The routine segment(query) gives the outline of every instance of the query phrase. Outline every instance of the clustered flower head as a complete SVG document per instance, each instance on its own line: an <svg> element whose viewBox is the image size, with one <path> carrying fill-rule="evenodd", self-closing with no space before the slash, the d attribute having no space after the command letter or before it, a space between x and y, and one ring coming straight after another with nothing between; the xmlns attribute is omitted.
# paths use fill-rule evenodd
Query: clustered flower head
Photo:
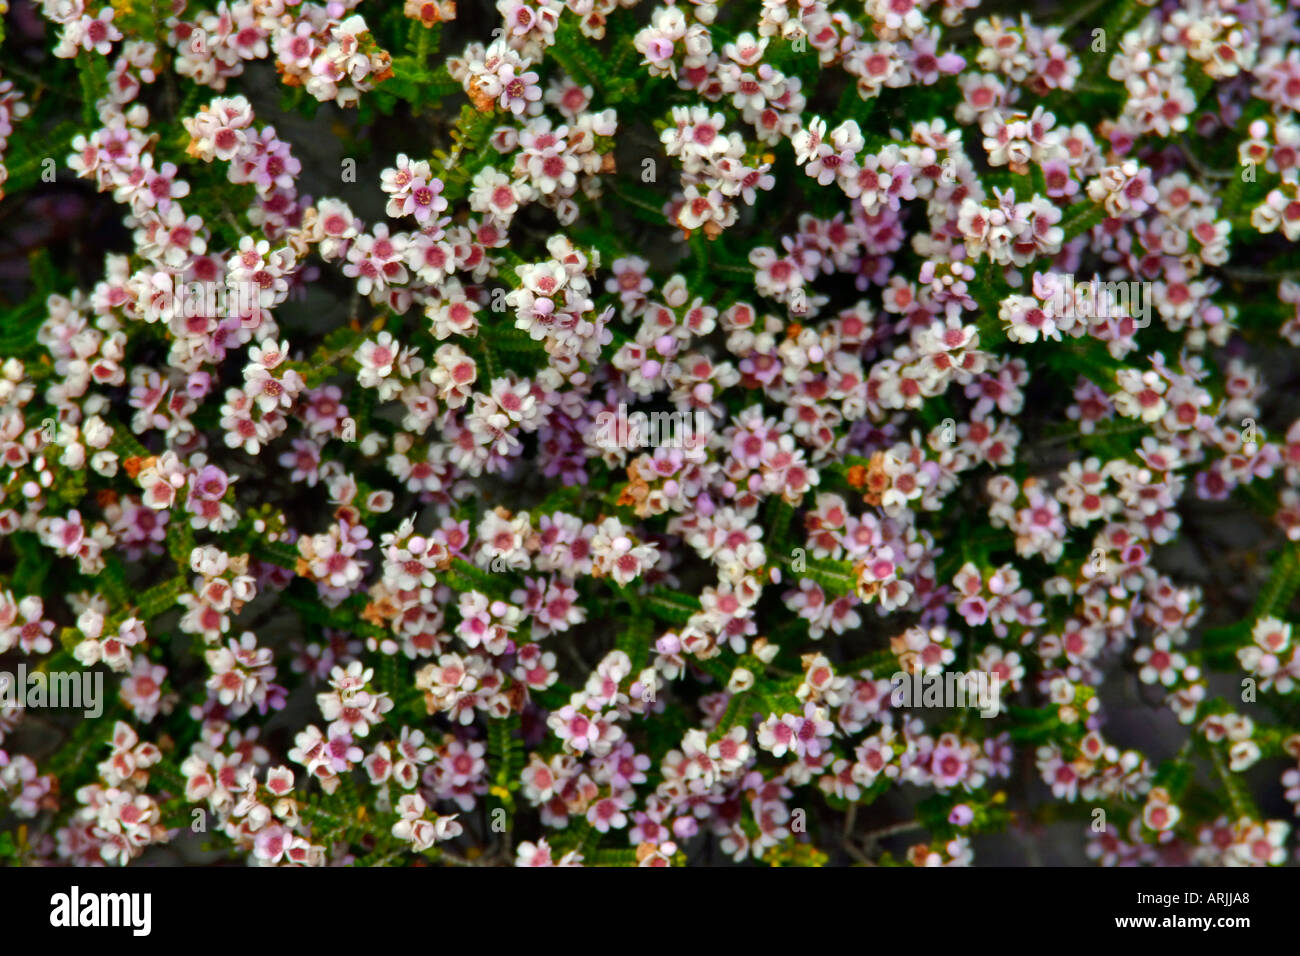
<svg viewBox="0 0 1300 956"><path fill-rule="evenodd" d="M1114 1L1107 31L981 14L979 0L669 2L501 0L470 20L465 1L204 0L163 10L43 0L51 84L86 94L84 115L0 76L0 180L16 203L54 186L31 142L56 127L60 165L124 229L87 284L49 262L0 334L0 555L0 663L106 675L104 711L55 750L28 748L28 712L0 694L0 815L28 821L20 861L121 865L190 839L198 812L229 855L256 866L485 861L521 866L975 862L973 836L1049 819L1078 822L1077 853L1104 864L1278 865L1297 856L1291 825L1258 809L1241 774L1266 763L1300 814L1300 656L1289 619L1300 578L1300 426L1269 393L1300 340L1300 280L1288 269L1300 231L1300 22L1277 0L1235 5ZM1125 694L1171 712L1185 739L1168 748L1111 706ZM1256 522L1262 562L1234 562L1205 529L1216 520ZM962 702L898 699L898 683L962 690ZM343 149L341 180L321 179L314 153L326 139ZM308 124L288 119L261 87L275 76ZM461 51L439 49L455 18L472 36Z"/></svg>

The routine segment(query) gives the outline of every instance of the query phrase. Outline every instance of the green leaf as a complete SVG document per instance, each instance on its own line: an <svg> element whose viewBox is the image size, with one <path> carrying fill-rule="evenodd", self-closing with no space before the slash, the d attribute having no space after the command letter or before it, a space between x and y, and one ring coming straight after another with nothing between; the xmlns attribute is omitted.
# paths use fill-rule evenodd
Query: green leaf
<svg viewBox="0 0 1300 956"><path fill-rule="evenodd" d="M75 62L80 81L83 105L83 124L93 129L100 126L97 102L108 95L109 86L108 81L109 66L106 58L95 53L90 53L83 50L77 53Z"/></svg>
<svg viewBox="0 0 1300 956"><path fill-rule="evenodd" d="M179 596L190 588L186 576L182 574L142 592L136 602L141 620L148 621L164 613L177 605Z"/></svg>
<svg viewBox="0 0 1300 956"><path fill-rule="evenodd" d="M523 766L523 753L522 742L515 738L521 726L519 716L513 713L502 720L489 721L488 737L489 766L494 768L493 777L495 785L509 791L513 791L519 788L519 774Z"/></svg>
<svg viewBox="0 0 1300 956"><path fill-rule="evenodd" d="M191 556L196 544L194 531L188 519L188 515L180 511L172 513L166 532L166 541L168 552L180 568L184 571L189 569Z"/></svg>
<svg viewBox="0 0 1300 956"><path fill-rule="evenodd" d="M507 601L512 589L510 576L485 571L461 558L454 558L450 568L439 573L440 577L457 591L462 593L472 590L476 590L490 597Z"/></svg>
<svg viewBox="0 0 1300 956"><path fill-rule="evenodd" d="M650 644L653 633L653 625L650 619L645 617L637 617L632 619L616 641L615 648L627 654L633 669L633 678L645 667L649 659Z"/></svg>
<svg viewBox="0 0 1300 956"><path fill-rule="evenodd" d="M662 587L656 587L643 599L643 605L646 610L663 620L678 626L684 626L693 614L701 610L701 604L697 598Z"/></svg>
<svg viewBox="0 0 1300 956"><path fill-rule="evenodd" d="M1065 233L1064 243L1091 229L1102 222L1107 216L1104 206L1099 203L1089 202L1075 203L1063 218L1060 224Z"/></svg>

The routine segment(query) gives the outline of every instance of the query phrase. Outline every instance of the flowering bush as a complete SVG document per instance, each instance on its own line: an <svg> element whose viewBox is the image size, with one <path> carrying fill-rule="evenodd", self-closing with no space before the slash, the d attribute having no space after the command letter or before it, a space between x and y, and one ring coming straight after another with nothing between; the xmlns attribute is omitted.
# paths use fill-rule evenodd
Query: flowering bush
<svg viewBox="0 0 1300 956"><path fill-rule="evenodd" d="M1287 616L1300 579L1300 418L1280 388L1300 337L1300 148L1298 15L1279 1L1090 2L1057 25L969 0L645 2L300 0L13 2L0 57L0 215L25 268L0 272L0 672L0 857L36 864L231 857L255 864L677 865L702 862L970 864L978 843L1003 860L1020 835L1064 821L1066 843L1102 863L1281 864L1292 852L1289 817L1300 804L1300 657ZM81 720L55 694L97 674L108 687Z"/></svg>

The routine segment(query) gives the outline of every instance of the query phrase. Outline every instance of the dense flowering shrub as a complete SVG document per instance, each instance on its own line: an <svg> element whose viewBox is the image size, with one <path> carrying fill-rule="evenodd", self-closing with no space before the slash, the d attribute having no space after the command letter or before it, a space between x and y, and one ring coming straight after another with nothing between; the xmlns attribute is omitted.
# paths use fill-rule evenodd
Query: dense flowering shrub
<svg viewBox="0 0 1300 956"><path fill-rule="evenodd" d="M0 219L27 267L0 273L0 671L0 855L30 863L117 864L206 850L255 865L833 863L964 864L1050 822L1099 863L1277 865L1292 857L1291 808L1300 805L1300 660L1288 615L1300 577L1300 421L1286 403L1287 350L1299 345L1300 35L1294 10L1274 0L1101 1L1040 17L965 0L638 3L634 0L331 1L12 1L0 63ZM48 705L84 676L107 679L87 717ZM1254 532L1234 546L1215 541L1224 524Z"/></svg>

